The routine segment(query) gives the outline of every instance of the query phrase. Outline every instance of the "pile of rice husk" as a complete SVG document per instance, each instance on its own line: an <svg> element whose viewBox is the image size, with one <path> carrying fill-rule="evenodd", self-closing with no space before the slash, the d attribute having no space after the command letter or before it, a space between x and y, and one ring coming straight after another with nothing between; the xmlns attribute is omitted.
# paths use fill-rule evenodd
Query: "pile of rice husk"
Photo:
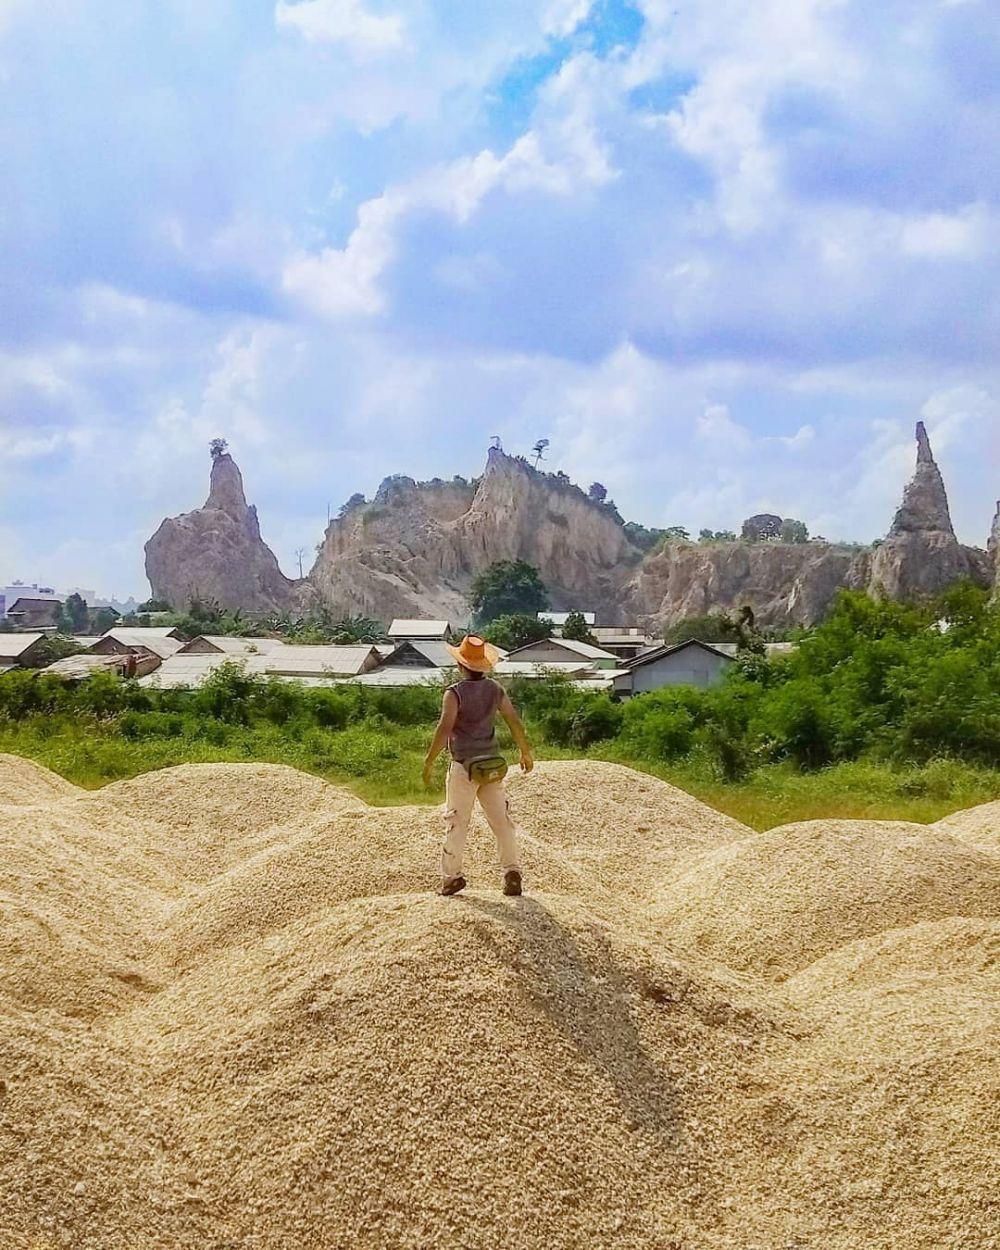
<svg viewBox="0 0 1000 1250"><path fill-rule="evenodd" d="M959 839L993 849L1000 849L1000 799L955 813L937 822L933 827Z"/></svg>
<svg viewBox="0 0 1000 1250"><path fill-rule="evenodd" d="M341 1247L720 1250L996 1248L1000 854L942 828L875 822L809 822L758 835L671 786L615 765L547 762L509 787L522 838L526 896L502 897L491 834L478 821L471 836L467 892L450 900L435 896L440 808L371 809L347 792L286 768L258 765L186 765L86 793L23 761L0 757L0 1244L13 1250L330 1250Z"/></svg>

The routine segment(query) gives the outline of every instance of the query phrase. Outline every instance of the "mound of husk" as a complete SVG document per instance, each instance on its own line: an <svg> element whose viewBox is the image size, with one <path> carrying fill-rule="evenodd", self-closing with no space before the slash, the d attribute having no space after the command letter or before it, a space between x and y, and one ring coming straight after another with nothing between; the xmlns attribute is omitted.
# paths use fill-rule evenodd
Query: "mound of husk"
<svg viewBox="0 0 1000 1250"><path fill-rule="evenodd" d="M431 808L371 809L344 791L288 769L255 765L185 766L83 794L21 761L0 762L0 788L32 792L31 802L5 808L0 857L0 1184L3 1245L19 1250L329 1249L339 1247L745 1250L989 1247L995 1209L998 856L931 827L820 822L757 835L666 784L613 765L549 763L511 785L513 811L523 831L526 897L500 896L490 834L476 825L464 896L435 896L441 811Z"/></svg>

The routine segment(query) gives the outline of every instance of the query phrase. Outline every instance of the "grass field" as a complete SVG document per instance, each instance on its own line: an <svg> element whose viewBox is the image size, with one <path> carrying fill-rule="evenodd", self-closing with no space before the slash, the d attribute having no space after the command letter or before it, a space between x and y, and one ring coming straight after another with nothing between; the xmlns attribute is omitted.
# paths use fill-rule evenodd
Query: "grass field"
<svg viewBox="0 0 1000 1250"><path fill-rule="evenodd" d="M287 764L346 786L371 804L438 803L443 795L443 761L439 763L435 789L423 790L419 773L431 726L360 723L338 730L263 724L244 726L215 722L202 724L194 734L187 719L160 735L126 738L114 722L38 716L0 726L0 751L29 756L82 787L96 788L111 781L184 763L260 761ZM861 762L844 763L814 772L800 772L788 763L761 767L742 783L723 783L696 755L674 765L626 755L617 744L604 743L582 753L538 743L538 758L595 758L619 762L668 780L759 831L792 821L825 817L895 819L929 823L957 809L1000 798L1000 772L941 758L921 767Z"/></svg>

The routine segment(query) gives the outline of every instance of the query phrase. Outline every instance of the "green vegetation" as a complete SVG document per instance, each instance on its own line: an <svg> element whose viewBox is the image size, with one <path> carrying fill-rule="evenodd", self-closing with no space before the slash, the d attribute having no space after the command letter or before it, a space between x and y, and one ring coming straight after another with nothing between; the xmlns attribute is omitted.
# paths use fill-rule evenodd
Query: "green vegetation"
<svg viewBox="0 0 1000 1250"><path fill-rule="evenodd" d="M475 624L479 627L485 626L500 616L525 614L533 616L549 607L548 594L537 569L524 560L506 560L493 563L475 578L470 589L469 604Z"/></svg>
<svg viewBox="0 0 1000 1250"><path fill-rule="evenodd" d="M567 639L587 643L591 645L597 645L597 637L591 632L586 623L583 613L578 611L570 611L562 628L561 636Z"/></svg>
<svg viewBox="0 0 1000 1250"><path fill-rule="evenodd" d="M203 635L219 635L243 637L274 637L293 644L323 644L346 645L377 642L387 639L383 623L364 616L336 616L324 608L309 615L294 618L288 615L261 619L222 609L218 604L195 598L190 601L186 612L173 612L163 608L161 601L151 600L141 606L137 615L123 619L122 625L147 626L151 624L150 613L156 613L156 624L174 626L188 639Z"/></svg>
<svg viewBox="0 0 1000 1250"><path fill-rule="evenodd" d="M509 651L549 637L553 634L551 624L525 612L498 616L484 629L483 636L494 645Z"/></svg>
<svg viewBox="0 0 1000 1250"><path fill-rule="evenodd" d="M909 607L843 593L828 621L804 637L793 654L770 662L751 649L722 684L707 690L675 686L618 704L606 695L580 691L565 679L511 680L510 689L543 758L588 756L622 762L670 780L754 827L825 816L933 820L954 809L1000 797L1000 613L978 589L962 584L929 606ZM440 801L420 788L420 762L441 701L435 688L371 688L343 684L317 690L246 675L238 664L226 664L198 691L146 689L101 672L73 687L43 673L16 671L0 677L0 750L24 754L87 787L182 762L261 760L292 765L351 786L370 803Z"/></svg>

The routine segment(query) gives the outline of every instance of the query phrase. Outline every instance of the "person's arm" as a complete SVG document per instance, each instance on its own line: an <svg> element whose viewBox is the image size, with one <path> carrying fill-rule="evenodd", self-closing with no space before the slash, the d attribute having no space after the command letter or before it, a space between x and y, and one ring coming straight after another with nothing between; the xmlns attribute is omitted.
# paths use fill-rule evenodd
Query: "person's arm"
<svg viewBox="0 0 1000 1250"><path fill-rule="evenodd" d="M507 693L505 692L499 705L499 711L509 727L513 738L520 752L520 766L526 774L532 770L534 762L532 750L522 722Z"/></svg>
<svg viewBox="0 0 1000 1250"><path fill-rule="evenodd" d="M436 759L446 745L453 731L458 712L458 698L452 690L445 690L443 697L441 715L433 738L426 754L422 774L424 786L430 787L433 766Z"/></svg>

